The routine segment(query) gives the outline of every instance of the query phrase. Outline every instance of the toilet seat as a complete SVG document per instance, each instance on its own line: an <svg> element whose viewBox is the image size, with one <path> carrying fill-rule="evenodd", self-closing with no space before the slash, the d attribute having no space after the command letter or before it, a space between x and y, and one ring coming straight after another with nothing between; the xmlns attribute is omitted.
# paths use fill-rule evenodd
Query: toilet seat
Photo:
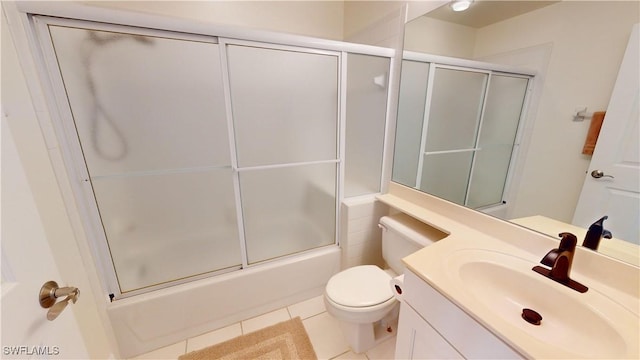
<svg viewBox="0 0 640 360"><path fill-rule="evenodd" d="M389 284L391 279L390 275L378 267L373 265L363 265L347 269L333 276L326 285L326 296L334 303L344 307L355 308L361 308L372 307L387 302L394 297Z"/></svg>

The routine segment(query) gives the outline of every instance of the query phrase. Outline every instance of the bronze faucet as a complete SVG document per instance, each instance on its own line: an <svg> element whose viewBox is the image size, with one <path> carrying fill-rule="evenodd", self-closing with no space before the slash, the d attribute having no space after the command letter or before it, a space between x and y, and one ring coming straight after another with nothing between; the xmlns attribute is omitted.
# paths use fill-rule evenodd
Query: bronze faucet
<svg viewBox="0 0 640 360"><path fill-rule="evenodd" d="M589 288L569 278L577 241L576 236L567 232L559 233L561 239L559 248L551 250L545 255L541 261L542 264L550 267L552 269L548 269L540 266L535 266L532 270L545 276L555 281L582 293L586 292Z"/></svg>
<svg viewBox="0 0 640 360"><path fill-rule="evenodd" d="M605 215L601 218L592 224L590 226L585 236L582 246L586 247L595 251L597 251L600 242L602 238L612 239L612 233L609 231L604 229L603 222L609 217Z"/></svg>

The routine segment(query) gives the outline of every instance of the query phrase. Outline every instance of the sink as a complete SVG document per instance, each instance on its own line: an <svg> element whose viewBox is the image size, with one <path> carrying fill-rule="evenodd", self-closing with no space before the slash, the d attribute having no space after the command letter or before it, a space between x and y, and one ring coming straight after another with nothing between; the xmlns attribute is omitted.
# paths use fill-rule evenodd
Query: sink
<svg viewBox="0 0 640 360"><path fill-rule="evenodd" d="M537 263L526 259L495 251L480 249L463 249L450 253L445 262L450 280L462 292L475 299L475 303L484 308L481 313L501 320L510 336L528 336L540 342L540 346L545 346L583 358L639 357L640 316L608 297L587 281L582 282L590 288L586 293L580 293L553 281L531 270ZM524 308L533 310L542 316L541 324L535 325L524 320L522 314ZM481 317L479 312L474 311L475 315Z"/></svg>

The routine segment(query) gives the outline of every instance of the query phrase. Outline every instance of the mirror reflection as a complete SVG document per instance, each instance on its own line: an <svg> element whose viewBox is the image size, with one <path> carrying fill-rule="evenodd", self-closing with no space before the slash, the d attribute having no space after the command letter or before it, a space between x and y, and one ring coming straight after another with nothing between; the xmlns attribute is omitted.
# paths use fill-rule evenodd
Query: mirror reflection
<svg viewBox="0 0 640 360"><path fill-rule="evenodd" d="M625 1L476 1L467 11L455 13L448 4L409 21L405 27L404 50L392 181L397 182L554 236L557 230L572 226L580 239L593 222L608 214L604 226L631 256L617 256L637 265L640 237L638 211L638 136L623 135L604 126L598 140L595 154L584 154L594 112L614 113L613 91L633 26L640 21L640 3ZM626 165L631 165L636 180L623 196L587 201L587 197L596 195L591 191L585 194L590 181L609 188L619 179L589 176L596 167L608 174L615 170L596 161L597 151L625 142ZM635 106L627 111L628 123L604 118L618 127L638 126L637 94L638 84L635 80L635 93L626 91L627 96L636 97ZM606 136L619 137L611 142Z"/></svg>
<svg viewBox="0 0 640 360"><path fill-rule="evenodd" d="M510 173L510 165L513 161L517 144L518 130L529 88L531 76L525 73L493 71L496 67L490 64L424 56L418 53L405 52L402 69L398 119L396 135L396 156L393 180L462 205L480 209L502 204L506 181Z"/></svg>

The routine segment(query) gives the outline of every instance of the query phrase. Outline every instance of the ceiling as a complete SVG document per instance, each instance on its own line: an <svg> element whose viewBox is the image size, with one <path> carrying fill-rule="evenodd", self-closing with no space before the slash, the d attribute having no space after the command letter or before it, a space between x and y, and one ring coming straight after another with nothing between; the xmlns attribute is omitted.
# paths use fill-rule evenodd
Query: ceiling
<svg viewBox="0 0 640 360"><path fill-rule="evenodd" d="M462 12L454 12L448 4L441 7L425 15L428 17L471 27L476 28L480 28L495 23L559 2L560 1L529 1L525 0L517 1L503 1L481 0L475 0L467 10Z"/></svg>

